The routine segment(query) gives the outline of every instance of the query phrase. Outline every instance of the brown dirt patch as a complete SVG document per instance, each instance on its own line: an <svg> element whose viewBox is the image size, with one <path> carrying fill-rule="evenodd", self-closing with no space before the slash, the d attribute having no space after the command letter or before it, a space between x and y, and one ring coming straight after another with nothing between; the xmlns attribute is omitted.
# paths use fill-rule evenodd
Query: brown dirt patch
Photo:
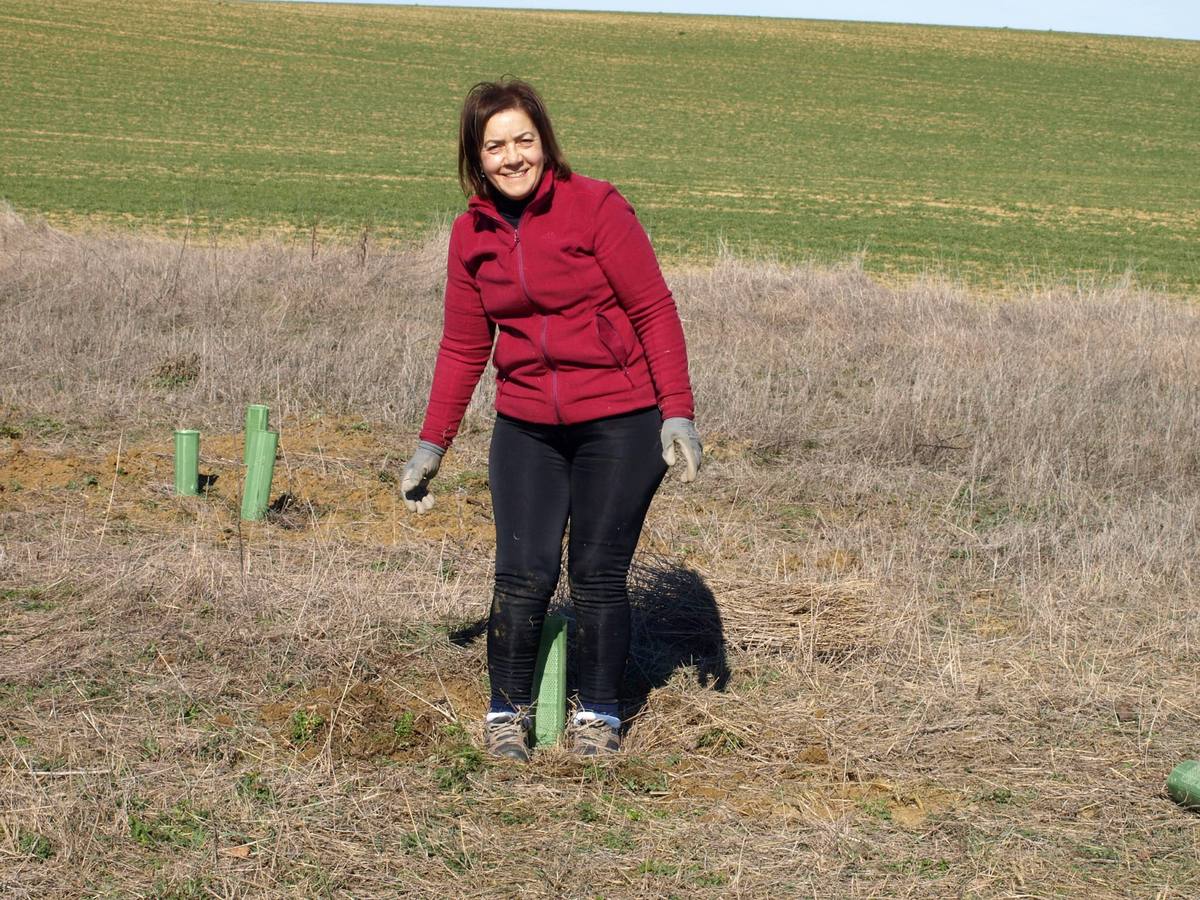
<svg viewBox="0 0 1200 900"><path fill-rule="evenodd" d="M398 488L399 471L404 461L395 448L409 445L411 438L377 434L369 423L350 419L323 419L313 422L283 422L271 496L276 512L267 517L281 535L346 539L369 545L395 545L404 537L440 541L448 538L465 544L494 540L486 472L465 468L463 455L449 453L435 488L438 504L427 514L415 517L404 509ZM33 508L52 498L97 516L107 524L118 522L146 531L161 532L189 524L221 542L239 530L242 436L235 433L206 433L201 435L200 474L209 483L199 498L177 497L174 490L172 437L127 444L55 452L26 446L22 440L8 438L0 448L0 508ZM243 530L263 527L241 522Z"/></svg>
<svg viewBox="0 0 1200 900"><path fill-rule="evenodd" d="M399 761L421 757L433 737L437 721L443 718L434 710L412 699L389 692L380 686L361 683L315 688L287 701L265 704L260 711L261 721L280 745L295 751L301 760L313 759L327 747L335 758L369 759L383 757Z"/></svg>

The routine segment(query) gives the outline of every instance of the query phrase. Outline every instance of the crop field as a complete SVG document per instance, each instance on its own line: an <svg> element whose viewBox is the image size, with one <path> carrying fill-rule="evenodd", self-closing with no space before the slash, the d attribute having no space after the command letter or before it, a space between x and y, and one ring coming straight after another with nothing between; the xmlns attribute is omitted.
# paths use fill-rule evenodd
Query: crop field
<svg viewBox="0 0 1200 900"><path fill-rule="evenodd" d="M453 176L456 108L470 84L508 72L529 78L544 89L570 159L580 171L614 181L632 200L666 257L710 262L726 244L744 255L834 264L859 255L867 271L899 276L935 271L991 288L1120 278L1181 294L1200 286L1200 105L1200 43L1077 35L764 19L154 0L1 0L0 22L0 198L62 226L131 225L178 234L191 227L205 242L268 235L294 240L412 239L436 227L464 205Z"/></svg>

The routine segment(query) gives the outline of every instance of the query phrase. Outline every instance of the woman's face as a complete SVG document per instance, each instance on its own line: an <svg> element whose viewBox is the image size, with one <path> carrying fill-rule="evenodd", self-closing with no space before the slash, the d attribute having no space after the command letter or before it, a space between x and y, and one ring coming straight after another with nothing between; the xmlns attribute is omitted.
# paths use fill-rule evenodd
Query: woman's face
<svg viewBox="0 0 1200 900"><path fill-rule="evenodd" d="M481 149L481 167L489 183L504 196L514 200L521 200L532 194L539 182L544 169L544 156L539 133L529 116L522 109L509 109L494 114L485 125Z"/></svg>

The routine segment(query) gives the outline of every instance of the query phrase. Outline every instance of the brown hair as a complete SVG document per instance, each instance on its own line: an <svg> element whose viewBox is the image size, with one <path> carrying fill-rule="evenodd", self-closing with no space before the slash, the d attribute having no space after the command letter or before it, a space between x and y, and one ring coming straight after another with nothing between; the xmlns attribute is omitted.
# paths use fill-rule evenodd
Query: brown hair
<svg viewBox="0 0 1200 900"><path fill-rule="evenodd" d="M556 140L551 122L543 100L532 85L524 81L506 76L500 82L481 82L474 85L464 101L461 113L458 153L459 180L465 195L487 196L488 183L480 168L481 145L486 124L493 115L511 109L520 109L528 115L538 131L547 167L553 170L556 178L563 180L570 178L571 170Z"/></svg>

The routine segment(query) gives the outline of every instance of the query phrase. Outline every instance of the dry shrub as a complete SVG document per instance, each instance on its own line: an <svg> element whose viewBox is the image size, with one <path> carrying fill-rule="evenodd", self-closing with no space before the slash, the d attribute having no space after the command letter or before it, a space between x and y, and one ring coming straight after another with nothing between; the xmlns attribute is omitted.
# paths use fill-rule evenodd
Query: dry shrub
<svg viewBox="0 0 1200 900"><path fill-rule="evenodd" d="M913 462L952 469L973 480L999 479L1009 492L1036 504L1051 495L1069 495L1080 484L1133 493L1176 489L1200 472L1200 450L1186 438L1200 427L1200 380L1196 376L1200 313L1194 306L1130 288L1062 287L985 300L942 282L920 282L901 288L884 287L853 266L835 270L757 263L726 257L711 269L677 272L672 281L685 316L702 424L768 448L794 448L812 440L837 452L888 464Z"/></svg>
<svg viewBox="0 0 1200 900"><path fill-rule="evenodd" d="M445 234L434 235L427 246L363 258L357 248L333 247L312 255L307 247L260 243L236 250L205 245L200 234L175 244L117 235L78 238L23 223L10 212L1 223L0 288L7 381L0 398L33 414L47 410L82 421L104 418L121 422L191 422L203 427L236 419L238 404L266 401L283 417L313 411L352 411L379 421L413 421L423 410L440 327L440 300Z"/></svg>

